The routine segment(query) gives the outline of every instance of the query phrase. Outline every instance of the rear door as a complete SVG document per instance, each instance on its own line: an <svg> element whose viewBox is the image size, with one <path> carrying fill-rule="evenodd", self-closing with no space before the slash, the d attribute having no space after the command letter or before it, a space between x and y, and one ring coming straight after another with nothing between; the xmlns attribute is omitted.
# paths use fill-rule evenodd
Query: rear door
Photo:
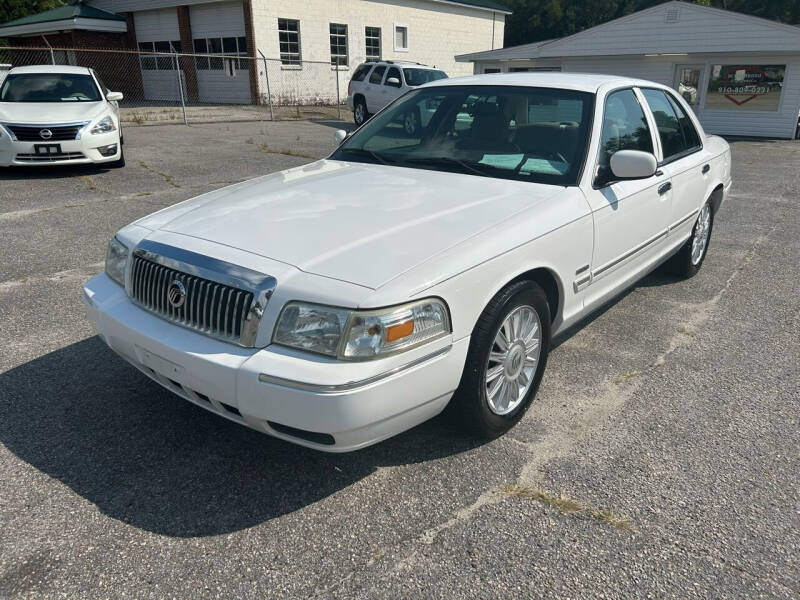
<svg viewBox="0 0 800 600"><path fill-rule="evenodd" d="M593 214L594 226L594 248L591 268L577 275L575 290L587 288L586 303L599 302L625 285L652 262L664 243L671 211L670 176L660 171L648 179L616 181L610 170L610 158L613 153L626 149L638 150L658 154L649 119L639 97L632 88L613 91L606 97L602 120L600 147L596 165L596 175L593 187L587 196Z"/></svg>
<svg viewBox="0 0 800 600"><path fill-rule="evenodd" d="M386 70L386 65L376 65L370 74L364 87L364 93L367 105L367 112L374 113L385 105L381 103L382 84Z"/></svg>
<svg viewBox="0 0 800 600"><path fill-rule="evenodd" d="M706 192L711 171L711 165L705 152L698 132L685 110L671 93L660 89L642 88L642 93L652 112L657 127L663 154L660 167L671 179L673 188L672 197L672 205L669 228L671 237L686 237L690 234Z"/></svg>

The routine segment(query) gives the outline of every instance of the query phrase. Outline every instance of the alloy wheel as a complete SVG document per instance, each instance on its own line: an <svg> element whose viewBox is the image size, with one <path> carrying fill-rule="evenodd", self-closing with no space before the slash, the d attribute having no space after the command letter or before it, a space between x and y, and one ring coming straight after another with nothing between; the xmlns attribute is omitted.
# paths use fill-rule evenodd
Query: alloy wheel
<svg viewBox="0 0 800 600"><path fill-rule="evenodd" d="M532 306L524 305L516 308L507 315L497 332L491 348L485 369L484 382L488 407L494 414L503 415L511 413L522 403L533 383L541 352L542 330L538 314Z"/></svg>

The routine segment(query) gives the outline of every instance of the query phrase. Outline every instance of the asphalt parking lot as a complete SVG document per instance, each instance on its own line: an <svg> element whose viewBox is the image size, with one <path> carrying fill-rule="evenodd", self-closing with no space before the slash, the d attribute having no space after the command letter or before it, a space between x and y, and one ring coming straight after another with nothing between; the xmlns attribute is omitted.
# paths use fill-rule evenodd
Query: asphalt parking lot
<svg viewBox="0 0 800 600"><path fill-rule="evenodd" d="M144 214L226 184L307 162L332 150L335 123L281 122L141 127L126 130L127 168L0 171L0 553L0 597L139 598L192 597L282 598L305 597L797 598L800 594L800 215L800 142L733 141L735 189L715 222L709 254L701 272L690 281L676 281L657 272L562 339L552 353L537 402L510 435L486 444L465 439L435 420L377 446L353 454L329 455L300 448L227 422L168 393L113 355L93 334L83 316L79 286L102 267L107 239L121 226Z"/></svg>

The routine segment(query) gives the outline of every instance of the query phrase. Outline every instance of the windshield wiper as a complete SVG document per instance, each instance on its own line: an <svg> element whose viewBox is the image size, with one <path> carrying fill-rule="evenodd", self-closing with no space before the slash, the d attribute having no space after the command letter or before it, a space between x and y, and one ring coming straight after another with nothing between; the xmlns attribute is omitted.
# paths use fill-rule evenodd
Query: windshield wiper
<svg viewBox="0 0 800 600"><path fill-rule="evenodd" d="M368 156L381 163L381 164L388 165L391 163L383 157L377 153L366 149L360 148L341 148L340 151L346 154L348 153L353 154L358 154L362 156Z"/></svg>
<svg viewBox="0 0 800 600"><path fill-rule="evenodd" d="M419 157L403 158L402 163L437 166L448 165L456 165L462 168L463 170L468 171L480 176L491 177L488 172L475 167L474 163L470 163L453 157Z"/></svg>

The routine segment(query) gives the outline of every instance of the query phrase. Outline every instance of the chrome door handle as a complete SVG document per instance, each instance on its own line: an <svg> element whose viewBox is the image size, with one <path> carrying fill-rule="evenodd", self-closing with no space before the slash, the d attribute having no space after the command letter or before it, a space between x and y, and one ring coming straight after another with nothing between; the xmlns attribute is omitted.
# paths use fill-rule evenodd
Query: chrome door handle
<svg viewBox="0 0 800 600"><path fill-rule="evenodd" d="M671 182L667 182L658 187L658 193L659 195L663 195L667 193L672 187L672 186Z"/></svg>
<svg viewBox="0 0 800 600"><path fill-rule="evenodd" d="M702 174L705 174L709 172L710 170L710 165L707 164L703 166L702 170Z"/></svg>

